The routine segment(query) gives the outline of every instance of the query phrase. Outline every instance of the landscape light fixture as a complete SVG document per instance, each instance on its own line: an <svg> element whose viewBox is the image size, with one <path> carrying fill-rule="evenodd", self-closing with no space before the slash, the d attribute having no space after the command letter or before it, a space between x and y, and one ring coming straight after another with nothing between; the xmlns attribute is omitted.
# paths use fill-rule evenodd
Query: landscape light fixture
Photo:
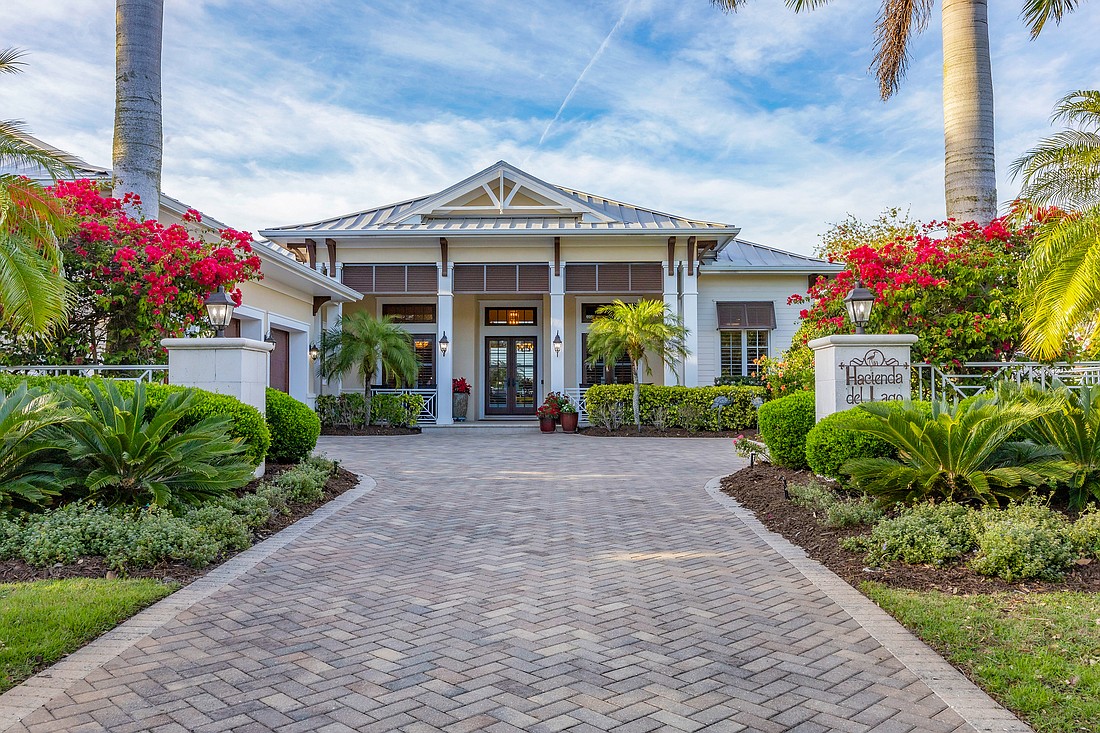
<svg viewBox="0 0 1100 733"><path fill-rule="evenodd" d="M855 333L861 335L865 333L865 328L869 321L875 298L874 294L863 285L862 281L857 281L856 287L843 300L850 319L855 327Z"/></svg>
<svg viewBox="0 0 1100 733"><path fill-rule="evenodd" d="M563 342L560 335L560 331L556 334L552 344L553 348L556 355L560 355L563 347Z"/></svg>
<svg viewBox="0 0 1100 733"><path fill-rule="evenodd" d="M217 338L224 338L224 331L231 323L235 305L234 301L226 292L224 286L219 285L216 291L210 294L205 301L205 305L209 322L215 328Z"/></svg>
<svg viewBox="0 0 1100 733"><path fill-rule="evenodd" d="M449 339L447 338L446 331L444 331L442 336L439 341L439 347L443 356L447 356L446 355L449 348Z"/></svg>

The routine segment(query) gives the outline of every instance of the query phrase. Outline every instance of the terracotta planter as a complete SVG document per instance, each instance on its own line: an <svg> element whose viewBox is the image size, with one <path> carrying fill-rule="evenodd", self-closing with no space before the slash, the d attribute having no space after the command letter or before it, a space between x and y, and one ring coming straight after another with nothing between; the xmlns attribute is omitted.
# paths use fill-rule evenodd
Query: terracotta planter
<svg viewBox="0 0 1100 733"><path fill-rule="evenodd" d="M555 431L556 427L556 423L554 418L539 418L540 431L544 433L551 433Z"/></svg>
<svg viewBox="0 0 1100 733"><path fill-rule="evenodd" d="M452 417L455 422L463 422L466 420L469 402L470 393L452 393Z"/></svg>
<svg viewBox="0 0 1100 733"><path fill-rule="evenodd" d="M579 413L566 413L562 412L560 416L561 425L564 433L573 433L577 431L579 418Z"/></svg>

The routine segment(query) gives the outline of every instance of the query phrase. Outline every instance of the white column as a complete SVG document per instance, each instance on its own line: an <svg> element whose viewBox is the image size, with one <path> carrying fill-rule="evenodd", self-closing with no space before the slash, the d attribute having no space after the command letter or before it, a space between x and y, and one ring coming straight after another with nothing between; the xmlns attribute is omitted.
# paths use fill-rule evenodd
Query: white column
<svg viewBox="0 0 1100 733"><path fill-rule="evenodd" d="M554 274L554 262L550 261L550 313L549 344L551 364L550 369L550 391L561 392L566 388L565 379L565 364L567 358L571 358L565 331L564 316L564 274L565 262L560 263L561 268L558 274ZM562 343L562 349L560 354L555 353L553 349L553 341L556 336L560 336Z"/></svg>
<svg viewBox="0 0 1100 733"><path fill-rule="evenodd" d="M459 345L453 326L453 264L448 263L446 277L444 277L441 269L438 284L437 309L437 350L440 339L446 334L450 346L446 354L439 352L436 373L437 384L436 407L437 425L453 425L452 406L452 387L454 354Z"/></svg>
<svg viewBox="0 0 1100 733"><path fill-rule="evenodd" d="M698 273L697 268L691 276L684 272L684 288L682 296L682 314L683 324L688 332L685 340L685 344L689 353L684 362L683 385L690 387L699 386L698 351L699 338L698 327Z"/></svg>
<svg viewBox="0 0 1100 733"><path fill-rule="evenodd" d="M343 316L343 303L327 303L321 307L321 321L320 326L322 330L326 331L340 324ZM338 395L342 392L342 373L325 382L325 394ZM319 332L316 341L317 345L320 346L321 341ZM313 366L315 371L319 367L319 363Z"/></svg>
<svg viewBox="0 0 1100 733"><path fill-rule="evenodd" d="M674 267L672 274L668 274L668 263L663 263L663 299L670 313L675 316L680 316L679 307L678 278ZM664 384L668 386L680 384L680 372L683 365L678 361L674 365L664 365Z"/></svg>

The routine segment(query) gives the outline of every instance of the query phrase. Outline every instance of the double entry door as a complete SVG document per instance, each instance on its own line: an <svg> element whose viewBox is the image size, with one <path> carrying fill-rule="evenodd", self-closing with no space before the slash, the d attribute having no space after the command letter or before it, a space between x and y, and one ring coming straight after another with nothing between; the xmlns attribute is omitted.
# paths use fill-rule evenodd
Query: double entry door
<svg viewBox="0 0 1100 733"><path fill-rule="evenodd" d="M526 336L494 336L486 338L486 372L488 379L485 410L486 415L533 415L537 406L537 338Z"/></svg>

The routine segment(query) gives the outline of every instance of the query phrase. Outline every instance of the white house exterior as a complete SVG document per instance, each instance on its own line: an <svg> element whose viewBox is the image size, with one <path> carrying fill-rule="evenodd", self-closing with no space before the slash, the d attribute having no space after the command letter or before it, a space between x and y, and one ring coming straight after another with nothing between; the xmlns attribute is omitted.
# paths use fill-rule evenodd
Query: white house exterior
<svg viewBox="0 0 1100 733"><path fill-rule="evenodd" d="M630 381L626 364L588 366L585 337L596 308L613 300L663 299L687 327L689 356L673 369L656 369L649 379L655 384L711 385L717 376L747 374L755 357L785 351L798 324L798 308L787 305L788 295L805 292L809 276L837 272L836 265L739 240L736 226L674 216L549 184L502 161L436 194L316 222L265 229L260 235L296 253L308 266L363 294L355 303L333 300L321 307L325 326L356 308L394 317L412 333L422 365L417 386L433 401L437 424L451 424L451 380L463 376L472 384L469 420L504 419L532 415L546 391L577 391L596 382ZM332 389L362 390L361 377L350 375ZM450 348L439 349L445 336Z"/></svg>

